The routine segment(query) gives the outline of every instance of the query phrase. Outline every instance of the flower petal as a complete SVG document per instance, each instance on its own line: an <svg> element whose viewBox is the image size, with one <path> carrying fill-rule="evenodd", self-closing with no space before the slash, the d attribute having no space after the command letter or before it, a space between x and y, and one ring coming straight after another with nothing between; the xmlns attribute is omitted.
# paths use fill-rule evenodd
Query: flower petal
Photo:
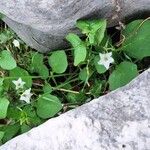
<svg viewBox="0 0 150 150"><path fill-rule="evenodd" d="M100 60L104 60L105 56L105 54L99 53Z"/></svg>
<svg viewBox="0 0 150 150"><path fill-rule="evenodd" d="M112 56L112 52L107 53L106 54L105 53L106 57L111 58Z"/></svg>
<svg viewBox="0 0 150 150"><path fill-rule="evenodd" d="M108 62L106 62L103 64L108 71L110 64L109 62Z"/></svg>
<svg viewBox="0 0 150 150"><path fill-rule="evenodd" d="M21 95L20 100L27 102L25 103L30 103L30 100L33 94L31 92L31 88L30 88L26 90L25 90L23 94Z"/></svg>
<svg viewBox="0 0 150 150"><path fill-rule="evenodd" d="M110 63L113 63L114 61L115 60L111 57L109 60Z"/></svg>

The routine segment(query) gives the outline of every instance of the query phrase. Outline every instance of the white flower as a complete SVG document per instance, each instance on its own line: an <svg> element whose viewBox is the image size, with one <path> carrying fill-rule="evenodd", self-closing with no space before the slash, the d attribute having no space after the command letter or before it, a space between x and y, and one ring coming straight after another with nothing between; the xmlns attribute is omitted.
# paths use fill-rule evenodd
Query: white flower
<svg viewBox="0 0 150 150"><path fill-rule="evenodd" d="M105 54L99 53L100 59L98 63L100 65L104 65L107 70L109 69L110 64L114 62L114 59L112 57L112 52L108 53Z"/></svg>
<svg viewBox="0 0 150 150"><path fill-rule="evenodd" d="M26 103L30 103L31 96L33 95L31 92L31 88L26 90L25 90L23 94L21 95L20 99L21 101L25 101Z"/></svg>
<svg viewBox="0 0 150 150"><path fill-rule="evenodd" d="M14 40L13 42L14 46L20 48L20 44L18 40Z"/></svg>
<svg viewBox="0 0 150 150"><path fill-rule="evenodd" d="M15 84L16 88L16 90L21 89L23 89L23 87L25 83L24 80L23 82L21 78L17 79L19 80L15 80L11 81Z"/></svg>

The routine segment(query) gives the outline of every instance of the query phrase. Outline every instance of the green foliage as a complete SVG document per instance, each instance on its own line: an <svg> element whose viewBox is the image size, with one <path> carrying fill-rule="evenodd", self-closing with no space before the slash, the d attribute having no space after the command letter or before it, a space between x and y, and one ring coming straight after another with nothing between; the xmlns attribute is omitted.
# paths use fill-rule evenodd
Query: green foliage
<svg viewBox="0 0 150 150"><path fill-rule="evenodd" d="M149 30L150 22L148 19L144 20L137 20L128 24L125 29L121 31L119 41L116 41L118 34L108 35L106 28L107 25L106 20L96 20L77 20L77 27L81 30L82 34L80 36L73 33L69 33L66 38L72 46L70 49L52 51L47 54L43 54L33 51L20 40L17 40L19 46L15 47L14 40L19 38L9 29L5 28L0 31L0 101L0 119L1 123L0 128L0 143L4 143L15 136L28 131L34 127L39 125L47 120L71 109L81 105L93 99L125 85L129 83L133 79L142 71L148 68L149 64L150 48L150 28Z"/></svg>
<svg viewBox="0 0 150 150"><path fill-rule="evenodd" d="M19 123L15 123L17 124L9 125L5 126L3 130L4 130L4 133L3 142L5 142L9 140L14 137L17 133L19 131L20 127Z"/></svg>
<svg viewBox="0 0 150 150"><path fill-rule="evenodd" d="M31 127L26 124L22 124L24 125L21 125L21 132L22 134L29 131L31 129L33 129Z"/></svg>
<svg viewBox="0 0 150 150"><path fill-rule="evenodd" d="M4 88L3 87L3 83L4 79L2 78L0 78L0 97L4 96L3 95Z"/></svg>
<svg viewBox="0 0 150 150"><path fill-rule="evenodd" d="M3 97L3 99L1 96L0 101L0 119L4 119L7 115L7 111L9 104L9 102L7 98Z"/></svg>
<svg viewBox="0 0 150 150"><path fill-rule="evenodd" d="M13 37L11 31L8 30L4 30L4 31L0 33L0 44L5 44L9 42Z"/></svg>
<svg viewBox="0 0 150 150"><path fill-rule="evenodd" d="M76 66L80 64L81 62L85 61L87 53L86 46L84 42L76 35L72 33L70 33L66 38L72 45L74 49L74 65Z"/></svg>
<svg viewBox="0 0 150 150"><path fill-rule="evenodd" d="M101 26L97 31L95 35L95 41L96 45L100 45L102 41L104 38L107 25L107 24L106 20L102 20L101 22Z"/></svg>
<svg viewBox="0 0 150 150"><path fill-rule="evenodd" d="M54 52L53 52L51 56L50 56L48 60L49 64L51 67L53 72L60 74L60 73L64 73L66 70L68 66L67 57L65 51L56 51Z"/></svg>
<svg viewBox="0 0 150 150"><path fill-rule="evenodd" d="M46 119L52 117L58 113L62 108L62 105L59 99L55 96L48 94L44 94L40 96L37 103L37 113L41 118Z"/></svg>
<svg viewBox="0 0 150 150"><path fill-rule="evenodd" d="M16 68L12 70L9 72L9 76L13 78L10 80L10 82L13 86L12 81L12 80L16 80L21 77L24 82L27 83L24 85L28 88L30 88L32 85L32 78L26 70L22 68L18 67L16 67Z"/></svg>
<svg viewBox="0 0 150 150"><path fill-rule="evenodd" d="M50 93L48 94L52 93L53 90L50 84L48 83L46 83L43 87L43 92L46 93Z"/></svg>
<svg viewBox="0 0 150 150"><path fill-rule="evenodd" d="M8 108L7 117L13 120L19 121L18 120L20 119L21 111L17 108L14 106L9 106Z"/></svg>
<svg viewBox="0 0 150 150"><path fill-rule="evenodd" d="M67 98L68 102L71 103L77 103L81 104L87 100L87 98L85 94L83 93L77 93L79 94L72 93L68 93Z"/></svg>
<svg viewBox="0 0 150 150"><path fill-rule="evenodd" d="M83 68L80 72L79 75L79 79L85 82L86 80L90 78L93 73L93 71L91 70L87 70L87 68ZM89 71L89 75L88 73Z"/></svg>
<svg viewBox="0 0 150 150"><path fill-rule="evenodd" d="M41 78L43 79L47 79L49 76L49 71L47 67L44 63L44 56L41 54L37 53L33 53L31 64L30 69L33 74L33 72L36 73L40 74L38 75L43 77Z"/></svg>
<svg viewBox="0 0 150 150"><path fill-rule="evenodd" d="M150 20L145 21L141 20L136 20L127 25L127 26L123 32L124 37L125 35L125 40L121 49L123 50L131 57L139 59L143 59L145 57L150 56L150 29L149 31L150 24Z"/></svg>
<svg viewBox="0 0 150 150"><path fill-rule="evenodd" d="M2 131L0 131L0 142L2 140L4 136L4 132Z"/></svg>
<svg viewBox="0 0 150 150"><path fill-rule="evenodd" d="M80 30L81 28L82 33L87 35L87 36L89 39L89 43L93 45L93 44L96 45L94 44L100 45L100 44L102 41L104 37L104 35L106 28L106 24L107 26L106 20L88 20L82 21L84 20L81 20L77 21L77 26Z"/></svg>
<svg viewBox="0 0 150 150"><path fill-rule="evenodd" d="M0 13L0 19L3 19L4 18L4 14Z"/></svg>
<svg viewBox="0 0 150 150"><path fill-rule="evenodd" d="M99 74L105 73L107 70L103 65L99 65L98 62L100 60L99 56L95 56L94 60L94 64L96 69Z"/></svg>
<svg viewBox="0 0 150 150"><path fill-rule="evenodd" d="M95 82L94 80L94 83L90 90L91 95L93 95L95 97L99 97L101 95L102 89L102 84L103 86L102 81L100 81L96 80Z"/></svg>
<svg viewBox="0 0 150 150"><path fill-rule="evenodd" d="M11 70L15 68L17 66L16 63L15 59L14 59L9 51L5 50L3 50L2 52L1 50L0 57L0 67L6 70Z"/></svg>
<svg viewBox="0 0 150 150"><path fill-rule="evenodd" d="M42 120L38 117L35 109L33 109L35 108L29 105L28 105L24 107L22 111L22 115L21 113L22 117L21 115L22 118L19 120L23 122L21 122L22 125L26 123L30 126L28 127L36 126L42 123Z"/></svg>
<svg viewBox="0 0 150 150"><path fill-rule="evenodd" d="M127 84L128 83L138 75L138 73L137 66L134 64L130 62L125 61L123 62L117 66L117 67L112 73L109 78L110 89L113 90L114 90Z"/></svg>

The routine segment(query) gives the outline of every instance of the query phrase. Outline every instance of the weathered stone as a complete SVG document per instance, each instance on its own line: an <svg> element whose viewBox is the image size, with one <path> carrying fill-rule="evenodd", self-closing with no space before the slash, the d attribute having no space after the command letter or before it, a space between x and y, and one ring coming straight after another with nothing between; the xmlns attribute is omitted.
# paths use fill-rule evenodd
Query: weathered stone
<svg viewBox="0 0 150 150"><path fill-rule="evenodd" d="M56 118L51 119L42 125L38 127L33 129L29 132L17 137L3 145L0 150L125 150L150 150L150 85L150 68L134 80L128 85L115 91L108 94L97 99L74 110L68 112Z"/></svg>
<svg viewBox="0 0 150 150"><path fill-rule="evenodd" d="M0 11L7 16L4 20L8 25L16 31L19 36L29 45L34 48L42 52L49 51L53 49L58 49L63 47L67 44L64 42L64 38L68 32L78 32L76 28L75 29L75 24L78 19L85 18L107 18L110 25L114 25L120 20L125 18L132 19L133 14L138 14L138 18L143 12L150 11L150 0L0 0Z"/></svg>

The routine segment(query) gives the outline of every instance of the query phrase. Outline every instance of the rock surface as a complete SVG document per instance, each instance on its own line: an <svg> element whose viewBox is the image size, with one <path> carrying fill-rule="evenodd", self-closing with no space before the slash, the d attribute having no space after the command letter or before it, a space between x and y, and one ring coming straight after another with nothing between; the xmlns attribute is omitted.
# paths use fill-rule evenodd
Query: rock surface
<svg viewBox="0 0 150 150"><path fill-rule="evenodd" d="M0 0L0 12L7 16L4 20L27 44L41 52L45 52L54 49L58 49L64 47L67 43L63 40L67 33L72 32L78 32L75 27L75 24L78 19L87 18L107 18L110 25L115 25L118 21L127 18L131 20L135 13L140 18L141 13L146 12L149 16L150 8L150 0Z"/></svg>
<svg viewBox="0 0 150 150"><path fill-rule="evenodd" d="M56 118L51 119L42 125L22 135L15 138L4 145L0 147L0 150L150 150L150 86L150 68L134 80L128 85L106 95L92 101L74 110L68 112Z"/></svg>

